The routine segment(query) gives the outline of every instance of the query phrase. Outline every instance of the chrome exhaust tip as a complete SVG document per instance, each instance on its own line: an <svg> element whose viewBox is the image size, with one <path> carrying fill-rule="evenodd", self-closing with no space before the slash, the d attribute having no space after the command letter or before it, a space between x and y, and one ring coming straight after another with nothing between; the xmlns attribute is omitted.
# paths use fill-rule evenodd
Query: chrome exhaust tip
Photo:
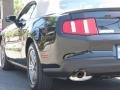
<svg viewBox="0 0 120 90"><path fill-rule="evenodd" d="M75 73L70 76L69 79L73 81L84 81L88 80L92 78L92 76L87 76L87 73L83 70L80 71Z"/></svg>

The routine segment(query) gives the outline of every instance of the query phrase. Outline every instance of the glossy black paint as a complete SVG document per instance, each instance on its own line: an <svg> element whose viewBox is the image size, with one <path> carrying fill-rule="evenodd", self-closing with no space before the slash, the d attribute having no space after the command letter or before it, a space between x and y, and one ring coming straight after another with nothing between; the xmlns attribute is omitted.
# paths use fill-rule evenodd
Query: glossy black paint
<svg viewBox="0 0 120 90"><path fill-rule="evenodd" d="M47 44L48 45L51 44L55 42L56 32L55 33L56 25L55 27L56 23L55 21L56 17L51 17L53 16L49 17L45 17L41 18L34 22L32 30L32 33L33 37L38 44L40 44L40 47L37 47L41 50L43 50Z"/></svg>

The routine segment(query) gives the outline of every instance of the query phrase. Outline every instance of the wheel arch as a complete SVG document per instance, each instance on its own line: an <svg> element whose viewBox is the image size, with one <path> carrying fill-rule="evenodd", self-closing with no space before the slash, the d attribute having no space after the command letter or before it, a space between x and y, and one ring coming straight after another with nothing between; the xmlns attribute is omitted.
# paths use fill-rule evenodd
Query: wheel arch
<svg viewBox="0 0 120 90"><path fill-rule="evenodd" d="M32 38L30 37L28 37L26 43L25 51L26 57L28 52L28 51L30 44L34 42Z"/></svg>
<svg viewBox="0 0 120 90"><path fill-rule="evenodd" d="M31 43L34 43L36 50L37 50L39 59L41 59L40 53L39 50L37 43L33 38L29 37L28 37L26 41L25 52L27 58L27 55L30 44L31 46ZM40 60L40 62L41 62L41 61Z"/></svg>

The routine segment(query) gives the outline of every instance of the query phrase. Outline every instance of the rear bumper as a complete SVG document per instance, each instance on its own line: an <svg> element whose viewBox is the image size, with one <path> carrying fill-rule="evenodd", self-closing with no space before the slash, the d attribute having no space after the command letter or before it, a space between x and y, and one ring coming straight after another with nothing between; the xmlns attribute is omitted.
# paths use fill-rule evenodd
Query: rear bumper
<svg viewBox="0 0 120 90"><path fill-rule="evenodd" d="M112 34L108 33L110 34L102 34L89 36L79 36L78 38L78 35L73 35L61 34L63 35L59 34L57 35L60 35L65 38L71 39L75 39L87 41L115 41L120 40L120 34L119 33L117 34Z"/></svg>
<svg viewBox="0 0 120 90"><path fill-rule="evenodd" d="M112 73L110 74L119 73L120 71L120 60L119 60L114 56L113 55L112 51L94 51L94 52L83 54L85 55L79 55L69 58L65 59L62 65L61 64L61 68L57 69L59 68L54 69L56 68L52 69L45 69L45 72L48 72L53 74L53 72L55 76L56 75L63 77L61 76L68 76L72 73L80 70L83 70L87 72L87 75L101 74L105 74L110 73L108 74Z"/></svg>

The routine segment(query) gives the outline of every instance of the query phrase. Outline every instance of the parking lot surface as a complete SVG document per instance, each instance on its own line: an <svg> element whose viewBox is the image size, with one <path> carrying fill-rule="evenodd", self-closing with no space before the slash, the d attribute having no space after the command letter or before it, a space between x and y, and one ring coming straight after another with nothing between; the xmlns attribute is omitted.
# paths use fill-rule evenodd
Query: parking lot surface
<svg viewBox="0 0 120 90"><path fill-rule="evenodd" d="M100 80L96 79L98 80L93 79L85 82L74 82L67 80L54 80L54 82L52 90L120 90L120 80L115 78L116 79L104 80ZM0 90L30 90L27 79L27 76L25 71L20 69L16 69L11 71L3 71L1 68L0 71Z"/></svg>

